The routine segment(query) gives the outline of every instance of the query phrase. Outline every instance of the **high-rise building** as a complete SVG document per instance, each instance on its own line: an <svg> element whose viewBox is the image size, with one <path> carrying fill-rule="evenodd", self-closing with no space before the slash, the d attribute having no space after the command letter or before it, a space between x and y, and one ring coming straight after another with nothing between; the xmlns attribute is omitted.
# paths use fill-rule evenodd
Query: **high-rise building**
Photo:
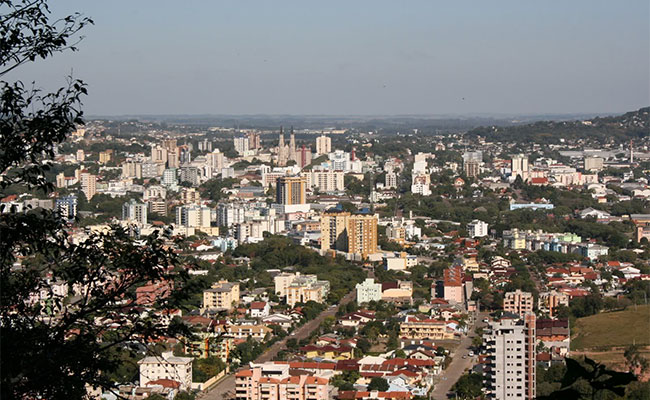
<svg viewBox="0 0 650 400"><path fill-rule="evenodd" d="M167 162L168 154L168 150L164 147L159 146L155 145L151 145L151 156L150 158L152 162L157 163L166 164Z"/></svg>
<svg viewBox="0 0 650 400"><path fill-rule="evenodd" d="M377 252L377 229L378 219L377 215L369 214L352 214L349 219L348 230L349 228L348 243L348 248L347 252L361 255L364 259L369 255Z"/></svg>
<svg viewBox="0 0 650 400"><path fill-rule="evenodd" d="M315 170L309 174L309 172L305 173L311 175L311 186L318 188L322 192L341 192L345 190L344 181L344 175L343 171L325 170Z"/></svg>
<svg viewBox="0 0 650 400"><path fill-rule="evenodd" d="M249 132L248 134L247 132L248 144L248 148L251 150L257 150L261 148L261 145L260 134L255 132Z"/></svg>
<svg viewBox="0 0 650 400"><path fill-rule="evenodd" d="M531 313L520 319L502 319L497 322L490 323L483 336L489 362L486 375L487 398L492 399L502 400L509 399L524 399L531 400L536 397L536 324L535 315Z"/></svg>
<svg viewBox="0 0 650 400"><path fill-rule="evenodd" d="M367 278L365 281L356 285L356 301L358 304L367 303L373 301L380 301L382 297L382 283L375 283L374 278Z"/></svg>
<svg viewBox="0 0 650 400"><path fill-rule="evenodd" d="M512 176L515 177L519 175L525 181L528 177L529 169L528 162L528 158L522 154L518 154L520 155L513 156L512 160L511 165Z"/></svg>
<svg viewBox="0 0 650 400"><path fill-rule="evenodd" d="M169 187L174 186L178 184L178 180L177 171L176 169L170 168L171 169L166 169L163 171L162 180L162 184L165 186Z"/></svg>
<svg viewBox="0 0 650 400"><path fill-rule="evenodd" d="M96 193L96 176L86 172L80 174L81 185L81 189L85 196L89 202Z"/></svg>
<svg viewBox="0 0 650 400"><path fill-rule="evenodd" d="M56 199L55 206L55 210L59 212L62 218L69 220L73 220L76 216L77 212L77 207L78 201L76 195L68 195L70 196L63 197Z"/></svg>
<svg viewBox="0 0 650 400"><path fill-rule="evenodd" d="M480 161L472 160L467 160L469 161L464 161L463 168L464 170L464 174L469 178L477 177L480 173Z"/></svg>
<svg viewBox="0 0 650 400"><path fill-rule="evenodd" d="M278 204L289 205L306 204L306 180L304 177L296 176L284 176L277 179L276 200Z"/></svg>
<svg viewBox="0 0 650 400"><path fill-rule="evenodd" d="M533 313L534 299L532 293L528 292L524 292L518 289L513 292L507 292L504 297L504 311L522 316L522 317L528 313Z"/></svg>
<svg viewBox="0 0 650 400"><path fill-rule="evenodd" d="M588 171L599 171L603 169L604 159L601 157L585 157L584 160L584 169Z"/></svg>
<svg viewBox="0 0 650 400"><path fill-rule="evenodd" d="M216 150L212 152L207 154L207 158L208 164L212 167L213 171L220 171L224 166L224 155L217 148Z"/></svg>
<svg viewBox="0 0 650 400"><path fill-rule="evenodd" d="M484 237L488 235L488 224L482 221L478 220L474 220L467 224L467 228L469 236L473 238L480 237Z"/></svg>
<svg viewBox="0 0 650 400"><path fill-rule="evenodd" d="M348 253L358 254L365 258L369 255L377 252L377 230L378 216L371 214L357 213L353 214L335 209L324 212L321 217L321 250L336 250Z"/></svg>
<svg viewBox="0 0 650 400"><path fill-rule="evenodd" d="M99 163L101 164L105 164L111 161L113 152L113 150L111 149L105 151L99 152Z"/></svg>
<svg viewBox="0 0 650 400"><path fill-rule="evenodd" d="M303 145L297 155L297 163L300 168L303 168L310 164L311 164L312 158L312 154L310 148L309 148L304 145Z"/></svg>
<svg viewBox="0 0 650 400"><path fill-rule="evenodd" d="M135 222L141 225L147 224L147 213L148 209L147 204L141 203L137 203L133 198L130 201L123 204L122 209L122 220Z"/></svg>
<svg viewBox="0 0 650 400"><path fill-rule="evenodd" d="M143 175L142 172L142 163L131 161L126 161L122 163L122 178L134 178L141 179Z"/></svg>
<svg viewBox="0 0 650 400"><path fill-rule="evenodd" d="M250 139L245 136L237 136L233 138L234 143L234 147L238 154L242 156L246 155L246 154L249 150L249 140Z"/></svg>
<svg viewBox="0 0 650 400"><path fill-rule="evenodd" d="M397 188L397 182L398 184L397 177L397 173L393 171L387 171L385 177L385 188L388 189L393 189Z"/></svg>
<svg viewBox="0 0 650 400"><path fill-rule="evenodd" d="M331 138L323 134L317 138L316 141L316 155L319 156L325 154L329 154L331 151Z"/></svg>
<svg viewBox="0 0 650 400"><path fill-rule="evenodd" d="M180 226L199 228L210 227L211 215L211 210L208 206L188 205L176 207L176 224Z"/></svg>
<svg viewBox="0 0 650 400"><path fill-rule="evenodd" d="M83 149L78 149L76 153L76 160L79 162L83 162L85 159L85 153Z"/></svg>

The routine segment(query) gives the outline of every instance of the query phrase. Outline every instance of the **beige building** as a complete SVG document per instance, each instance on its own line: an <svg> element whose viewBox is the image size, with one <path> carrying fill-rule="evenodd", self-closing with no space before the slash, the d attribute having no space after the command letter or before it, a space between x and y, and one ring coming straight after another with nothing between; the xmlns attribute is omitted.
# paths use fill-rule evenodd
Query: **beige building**
<svg viewBox="0 0 650 400"><path fill-rule="evenodd" d="M453 333L448 333L446 323L443 321L432 319L419 319L413 316L407 316L404 322L400 323L400 337L411 339L432 339L436 340L453 339Z"/></svg>
<svg viewBox="0 0 650 400"><path fill-rule="evenodd" d="M294 307L296 303L305 303L309 301L314 301L318 303L324 303L329 293L330 286L328 281L318 280L316 275L301 275L300 273L292 274L283 273L274 278L275 288L276 294L281 297L285 297L288 305Z"/></svg>
<svg viewBox="0 0 650 400"><path fill-rule="evenodd" d="M229 310L239 303L240 293L239 283L230 283L227 281L223 280L213 284L211 288L204 291L203 294L203 309L222 310Z"/></svg>
<svg viewBox="0 0 650 400"><path fill-rule="evenodd" d="M96 176L86 172L80 173L81 189L86 197L89 202L96 193Z"/></svg>
<svg viewBox="0 0 650 400"><path fill-rule="evenodd" d="M554 290L550 291L541 293L539 295L539 310L543 312L547 312L552 319L555 315L558 307L562 305L569 307L569 298L568 294Z"/></svg>
<svg viewBox="0 0 650 400"><path fill-rule="evenodd" d="M320 135L316 140L316 152L317 156L319 156L325 154L329 154L331 151L331 138L325 135Z"/></svg>
<svg viewBox="0 0 650 400"><path fill-rule="evenodd" d="M101 152L99 152L99 163L101 164L105 164L111 161L112 159L113 150L111 149Z"/></svg>
<svg viewBox="0 0 650 400"><path fill-rule="evenodd" d="M166 352L159 356L150 356L138 361L140 377L140 385L144 387L147 383L161 379L169 379L180 383L180 390L190 390L192 382L192 364L193 358L189 357L175 357L172 352Z"/></svg>
<svg viewBox="0 0 650 400"><path fill-rule="evenodd" d="M217 325L214 332L218 335L225 334L234 339L247 339L248 337L260 341L265 339L266 335L272 333L272 329L264 325L259 325L246 324L242 325Z"/></svg>
<svg viewBox="0 0 650 400"><path fill-rule="evenodd" d="M513 292L507 292L504 297L504 311L519 315L523 317L525 314L533 312L534 299L532 293L527 292L523 292L519 289Z"/></svg>
<svg viewBox="0 0 650 400"><path fill-rule="evenodd" d="M368 255L377 253L377 227L378 219L377 215L369 214L352 214L347 212L335 210L328 210L321 217L321 250L336 250L359 255L363 258L367 258Z"/></svg>

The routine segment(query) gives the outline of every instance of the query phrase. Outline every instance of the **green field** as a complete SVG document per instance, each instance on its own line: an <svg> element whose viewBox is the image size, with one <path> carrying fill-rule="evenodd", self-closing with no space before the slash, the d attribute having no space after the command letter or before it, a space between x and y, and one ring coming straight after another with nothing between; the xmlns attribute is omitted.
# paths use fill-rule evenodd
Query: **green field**
<svg viewBox="0 0 650 400"><path fill-rule="evenodd" d="M650 345L650 305L637 306L639 307L630 306L627 310L597 314L587 317L578 319L572 329L571 350L595 349L602 349L614 347L626 346L635 343L639 345Z"/></svg>

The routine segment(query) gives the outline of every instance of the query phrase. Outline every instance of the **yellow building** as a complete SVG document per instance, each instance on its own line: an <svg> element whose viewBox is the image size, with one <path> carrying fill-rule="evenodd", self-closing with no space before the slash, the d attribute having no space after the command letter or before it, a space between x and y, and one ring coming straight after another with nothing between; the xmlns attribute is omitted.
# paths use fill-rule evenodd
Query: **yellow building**
<svg viewBox="0 0 650 400"><path fill-rule="evenodd" d="M434 339L441 340L453 338L453 333L448 333L445 322L432 319L418 319L413 316L407 316L404 322L400 323L400 337L411 339Z"/></svg>
<svg viewBox="0 0 650 400"><path fill-rule="evenodd" d="M101 152L99 152L99 163L101 164L105 164L111 161L113 152L112 148L108 150Z"/></svg>
<svg viewBox="0 0 650 400"><path fill-rule="evenodd" d="M230 283L224 280L213 284L211 288L204 291L203 294L203 308L206 309L225 310L229 310L233 308L233 306L239 303L240 292L239 287L239 283Z"/></svg>
<svg viewBox="0 0 650 400"><path fill-rule="evenodd" d="M337 250L349 253L358 254L365 258L369 255L377 252L377 230L378 216L371 214L352 214L348 212L333 210L328 210L321 217L321 249L326 250Z"/></svg>
<svg viewBox="0 0 650 400"><path fill-rule="evenodd" d="M289 205L306 204L306 178L298 176L284 176L277 179L276 200L278 204Z"/></svg>

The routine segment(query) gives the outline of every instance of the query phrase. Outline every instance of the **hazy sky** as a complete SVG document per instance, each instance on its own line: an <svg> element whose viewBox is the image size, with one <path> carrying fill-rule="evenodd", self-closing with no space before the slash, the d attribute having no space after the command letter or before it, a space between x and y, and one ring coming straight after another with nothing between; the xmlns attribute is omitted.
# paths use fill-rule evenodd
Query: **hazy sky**
<svg viewBox="0 0 650 400"><path fill-rule="evenodd" d="M20 76L47 88L63 82L63 76L71 70L90 85L84 108L87 114L420 114L621 112L650 105L650 6L648 0L604 1L376 1L210 1L116 0L88 1L56 0L50 5L55 14L81 11L96 22L82 32L86 37L77 53L66 53L22 69Z"/></svg>

